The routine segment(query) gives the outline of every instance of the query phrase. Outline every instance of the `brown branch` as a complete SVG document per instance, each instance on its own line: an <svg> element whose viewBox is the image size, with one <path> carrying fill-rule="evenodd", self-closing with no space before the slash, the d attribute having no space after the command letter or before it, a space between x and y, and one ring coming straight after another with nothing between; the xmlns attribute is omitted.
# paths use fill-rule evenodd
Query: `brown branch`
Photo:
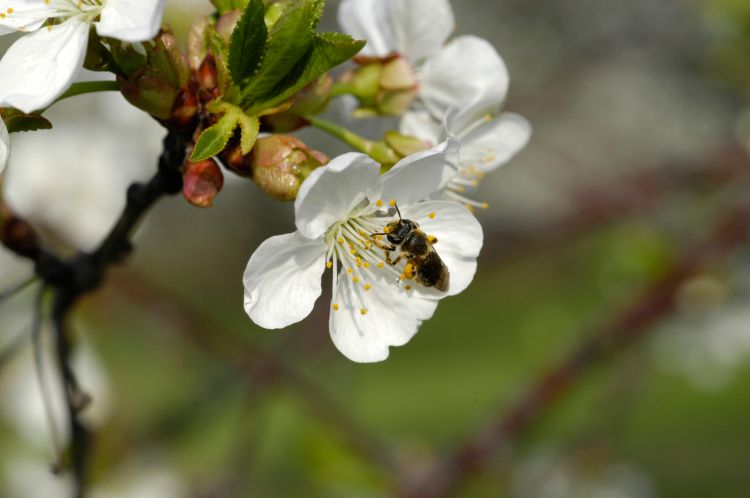
<svg viewBox="0 0 750 498"><path fill-rule="evenodd" d="M88 398L81 390L71 366L72 339L66 326L68 316L81 297L97 289L101 284L111 266L120 262L132 249L130 239L137 225L148 210L163 196L181 192L182 180L181 167L185 159L187 139L181 135L170 132L165 139L157 173L145 184L135 183L128 188L126 205L114 227L96 250L78 255L69 260L64 260L40 246L37 237L25 221L3 211L2 241L9 249L35 262L35 274L54 295L52 317L55 333L57 358L64 383L71 434L69 459L75 482L75 498L83 498L86 493L86 474L91 435L79 418L79 413L88 403Z"/></svg>
<svg viewBox="0 0 750 498"><path fill-rule="evenodd" d="M590 338L572 350L565 359L542 374L524 395L506 412L500 414L495 422L474 436L433 472L405 484L399 496L403 498L437 498L451 495L468 479L485 469L495 455L508 453L520 436L555 406L556 402L569 393L572 387L583 380L584 376L604 360L622 353L630 345L647 335L658 322L667 317L674 309L676 295L683 284L711 263L750 241L750 205L734 207L723 217L706 240L686 252L659 278L654 281L622 312L590 334Z"/></svg>

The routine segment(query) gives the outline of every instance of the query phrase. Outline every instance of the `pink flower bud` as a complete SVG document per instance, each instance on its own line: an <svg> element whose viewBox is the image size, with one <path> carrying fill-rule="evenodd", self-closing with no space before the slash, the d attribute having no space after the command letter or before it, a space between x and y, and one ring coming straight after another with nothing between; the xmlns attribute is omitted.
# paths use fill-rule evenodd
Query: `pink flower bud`
<svg viewBox="0 0 750 498"><path fill-rule="evenodd" d="M281 200L295 200L300 184L315 169L328 162L329 158L321 152L310 149L303 142L292 136L280 135L272 135L258 140L248 157L252 178L261 189L271 196Z"/></svg>
<svg viewBox="0 0 750 498"><path fill-rule="evenodd" d="M223 173L217 164L211 159L195 163L191 162L186 162L183 175L183 195L188 202L195 206L203 208L212 207L214 198L222 191L224 180Z"/></svg>

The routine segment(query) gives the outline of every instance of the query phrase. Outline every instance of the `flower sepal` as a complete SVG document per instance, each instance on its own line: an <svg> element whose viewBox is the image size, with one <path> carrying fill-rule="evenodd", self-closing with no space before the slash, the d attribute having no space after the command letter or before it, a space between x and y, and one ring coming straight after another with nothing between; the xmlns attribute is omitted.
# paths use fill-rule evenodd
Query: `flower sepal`
<svg viewBox="0 0 750 498"><path fill-rule="evenodd" d="M175 116L182 123L192 118L197 111L197 93L193 99L191 94L198 92L196 88L190 84L190 72L186 56L182 53L172 31L162 30L147 51L145 64L128 74L117 77L122 93L130 103L163 121L168 121ZM131 53L132 48L121 47L114 53ZM192 109L185 109L192 106Z"/></svg>

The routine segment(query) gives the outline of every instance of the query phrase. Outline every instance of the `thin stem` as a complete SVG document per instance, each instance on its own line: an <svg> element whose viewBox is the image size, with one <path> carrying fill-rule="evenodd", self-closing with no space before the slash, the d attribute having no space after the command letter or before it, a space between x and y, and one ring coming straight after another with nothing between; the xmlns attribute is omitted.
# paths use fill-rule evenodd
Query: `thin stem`
<svg viewBox="0 0 750 498"><path fill-rule="evenodd" d="M313 115L309 115L304 118L313 126L345 143L355 149L368 155L385 167L389 167L398 162L400 158L392 148L382 141L377 142L366 139L355 133L337 124Z"/></svg>
<svg viewBox="0 0 750 498"><path fill-rule="evenodd" d="M54 102L56 103L65 99L84 94L111 91L119 91L120 89L119 84L115 81L91 81L87 82L81 82L75 83Z"/></svg>
<svg viewBox="0 0 750 498"><path fill-rule="evenodd" d="M17 284L12 286L4 291L0 292L0 305L17 294L23 291L38 280L38 277L35 275Z"/></svg>
<svg viewBox="0 0 750 498"><path fill-rule="evenodd" d="M44 318L43 304L46 288L42 287L38 293L34 308L31 333L36 374L43 405L44 412L50 434L51 441L54 458L53 468L58 469L62 469L62 457L63 453L61 439L57 423L52 406L51 397L51 392L46 374L44 363L42 337L41 337Z"/></svg>

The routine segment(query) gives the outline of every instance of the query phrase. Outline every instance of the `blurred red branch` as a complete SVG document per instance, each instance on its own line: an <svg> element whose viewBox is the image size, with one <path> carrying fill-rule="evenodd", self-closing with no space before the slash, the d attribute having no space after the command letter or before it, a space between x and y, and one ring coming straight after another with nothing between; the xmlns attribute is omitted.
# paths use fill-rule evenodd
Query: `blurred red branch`
<svg viewBox="0 0 750 498"><path fill-rule="evenodd" d="M590 334L590 338L575 348L558 364L545 371L523 396L507 411L500 414L494 422L474 436L433 472L406 483L399 496L403 498L436 498L449 496L469 478L487 468L494 456L509 451L521 435L546 414L593 368L607 358L620 354L631 344L642 338L661 320L667 317L674 309L676 295L684 283L702 271L706 266L750 241L750 205L742 205L733 208L723 216L706 240L683 253L665 273L650 284L627 308Z"/></svg>

